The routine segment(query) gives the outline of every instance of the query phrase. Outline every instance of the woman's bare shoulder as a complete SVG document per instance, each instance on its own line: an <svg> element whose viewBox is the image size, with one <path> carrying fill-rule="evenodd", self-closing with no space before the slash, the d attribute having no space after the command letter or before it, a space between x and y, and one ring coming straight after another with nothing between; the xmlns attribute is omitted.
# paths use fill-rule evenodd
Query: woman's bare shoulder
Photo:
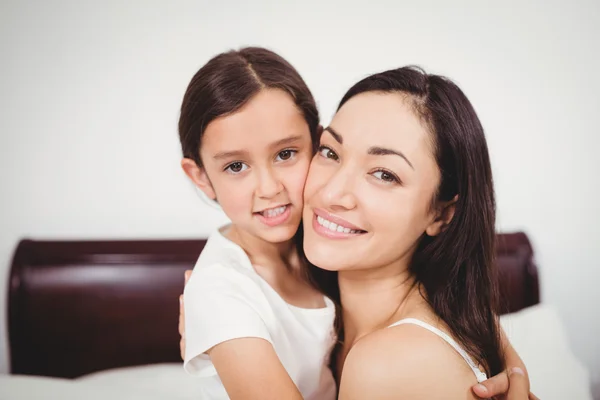
<svg viewBox="0 0 600 400"><path fill-rule="evenodd" d="M419 326L407 324L377 331L361 339L349 352L343 367L340 389L340 400L348 400L368 398L388 399L405 398L452 398L475 399L470 388L476 381L474 374L458 353L438 336Z"/></svg>

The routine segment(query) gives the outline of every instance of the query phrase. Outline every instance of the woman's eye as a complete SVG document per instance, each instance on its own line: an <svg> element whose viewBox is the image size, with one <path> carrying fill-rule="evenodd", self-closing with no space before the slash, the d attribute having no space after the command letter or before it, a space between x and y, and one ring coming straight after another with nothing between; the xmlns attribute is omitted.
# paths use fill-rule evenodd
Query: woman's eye
<svg viewBox="0 0 600 400"><path fill-rule="evenodd" d="M400 181L395 175L389 172L382 170L381 170L374 172L372 175L376 178L381 180L385 182L394 183L399 183Z"/></svg>
<svg viewBox="0 0 600 400"><path fill-rule="evenodd" d="M228 172L233 174L237 174L247 169L248 167L245 163L241 162L236 162L229 164L225 169L225 171L229 171Z"/></svg>
<svg viewBox="0 0 600 400"><path fill-rule="evenodd" d="M333 150L326 146L320 146L318 151L321 156L328 159L332 159L332 160L336 161L340 158L338 156Z"/></svg>
<svg viewBox="0 0 600 400"><path fill-rule="evenodd" d="M296 155L297 151L296 150L292 150L289 149L285 150L284 150L278 153L276 160L279 161L284 161L288 160L292 158Z"/></svg>

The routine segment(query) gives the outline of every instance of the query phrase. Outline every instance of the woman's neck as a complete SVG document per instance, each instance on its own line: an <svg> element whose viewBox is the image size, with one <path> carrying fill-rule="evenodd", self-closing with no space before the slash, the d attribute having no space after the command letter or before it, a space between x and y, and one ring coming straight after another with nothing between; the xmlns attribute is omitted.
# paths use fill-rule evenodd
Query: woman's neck
<svg viewBox="0 0 600 400"><path fill-rule="evenodd" d="M297 262L297 254L295 245L292 239L283 242L277 243L268 242L263 239L238 228L232 224L227 231L223 232L224 235L242 248L247 254L250 260L253 265L259 265L266 268L270 268L276 266L281 266L282 263L288 267L294 266Z"/></svg>
<svg viewBox="0 0 600 400"><path fill-rule="evenodd" d="M408 266L391 265L386 267L369 270L351 271L340 271L338 275L341 303L343 311L344 331L344 340L347 346L351 346L363 337L394 322L396 318L406 305L406 301L415 286L415 280L408 270Z"/></svg>

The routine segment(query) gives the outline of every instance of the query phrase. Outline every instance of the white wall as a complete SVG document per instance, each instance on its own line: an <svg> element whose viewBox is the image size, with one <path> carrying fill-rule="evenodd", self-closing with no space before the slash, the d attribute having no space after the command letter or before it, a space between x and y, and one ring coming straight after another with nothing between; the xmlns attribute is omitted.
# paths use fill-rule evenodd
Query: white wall
<svg viewBox="0 0 600 400"><path fill-rule="evenodd" d="M7 371L6 323L6 280L13 249L20 238L202 237L224 219L200 204L178 167L180 153L176 130L178 108L187 83L197 68L217 52L247 44L263 45L278 51L299 69L318 98L325 124L329 121L337 101L351 84L368 73L405 64L418 64L456 80L474 103L487 130L497 186L500 230L524 229L534 242L541 271L543 301L556 305L567 326L572 347L600 382L600 313L595 309L600 302L600 262L595 248L600 242L600 211L597 205L600 182L599 132L600 54L600 4L592 1L506 1L501 4L477 1L371 1L356 6L347 1L286 4L274 1L233 2L197 1L103 1L58 0L52 1L0 1L0 371Z"/></svg>

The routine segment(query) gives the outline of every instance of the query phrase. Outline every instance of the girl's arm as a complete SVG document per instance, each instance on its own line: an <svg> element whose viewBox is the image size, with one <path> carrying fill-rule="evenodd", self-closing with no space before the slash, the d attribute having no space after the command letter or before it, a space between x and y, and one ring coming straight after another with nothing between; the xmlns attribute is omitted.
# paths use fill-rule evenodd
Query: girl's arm
<svg viewBox="0 0 600 400"><path fill-rule="evenodd" d="M271 343L263 339L257 338L238 338L221 343L215 346L207 352L231 400L244 399L282 399L301 400L302 397L296 386L281 363ZM180 342L180 350L182 359L184 359L186 343L185 336L185 310L182 296L180 296L179 332L181 337ZM185 271L185 283L186 285L192 271Z"/></svg>
<svg viewBox="0 0 600 400"><path fill-rule="evenodd" d="M244 399L256 400L263 399L282 399L301 400L302 396L280 361L272 345L265 340L257 338L241 338L219 344L208 352L220 378L231 400Z"/></svg>

